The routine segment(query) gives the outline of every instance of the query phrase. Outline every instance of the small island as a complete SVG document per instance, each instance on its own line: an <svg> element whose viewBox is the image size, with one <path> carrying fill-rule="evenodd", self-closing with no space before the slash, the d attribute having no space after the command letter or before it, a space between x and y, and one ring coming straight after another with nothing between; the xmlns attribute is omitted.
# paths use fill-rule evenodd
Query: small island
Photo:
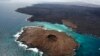
<svg viewBox="0 0 100 56"><path fill-rule="evenodd" d="M44 53L43 56L71 56L75 55L75 50L78 46L78 44L72 37L67 35L67 34L63 32L59 32L54 30L48 30L40 26L38 27L31 27L23 28L23 30L22 35L21 33L18 39L16 40L22 42L22 43L27 45L29 49L30 48L37 48Z"/></svg>

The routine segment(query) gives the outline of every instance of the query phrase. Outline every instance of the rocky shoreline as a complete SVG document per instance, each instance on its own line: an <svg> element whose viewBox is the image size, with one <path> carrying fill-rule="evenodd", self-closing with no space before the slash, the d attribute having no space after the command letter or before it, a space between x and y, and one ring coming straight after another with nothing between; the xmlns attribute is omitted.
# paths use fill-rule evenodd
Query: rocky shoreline
<svg viewBox="0 0 100 56"><path fill-rule="evenodd" d="M95 7L83 6L73 5L59 4L47 4L43 3L45 4L37 4L30 6L22 8L19 8L15 11L22 13L30 15L31 15L33 16L27 19L32 22L37 21L41 21L45 22L43 21L49 22L63 24L62 20L66 20L70 21L71 22L70 26L73 28L74 28L75 31L79 33L86 34L90 34L95 35L99 37L100 37L100 26L97 25L100 25L100 7ZM65 22L67 21L63 21Z"/></svg>
<svg viewBox="0 0 100 56"><path fill-rule="evenodd" d="M43 55L43 56L47 55L48 56L71 56L75 55L75 50L78 46L78 45L74 39L67 35L63 32L59 32L54 30L47 30L42 27L38 26L40 27L30 27L24 28L22 34L21 33L17 40L18 41L22 42L22 43L27 45L29 49L30 48L38 48L41 52L42 50L44 54Z"/></svg>

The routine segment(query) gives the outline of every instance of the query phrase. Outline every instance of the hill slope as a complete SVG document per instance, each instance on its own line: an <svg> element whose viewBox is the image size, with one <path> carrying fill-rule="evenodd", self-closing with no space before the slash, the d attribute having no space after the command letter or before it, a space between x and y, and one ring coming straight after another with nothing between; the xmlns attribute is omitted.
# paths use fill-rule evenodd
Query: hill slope
<svg viewBox="0 0 100 56"><path fill-rule="evenodd" d="M35 5L23 8L20 8L16 10L16 11L27 14L32 15L32 17L27 20L34 21L45 21L54 23L58 23L62 24L62 20L65 19L63 20L68 20L76 24L77 26L77 28L75 29L77 32L87 34L87 33L89 34L93 34L99 36L100 36L100 25L99 27L100 23L100 7L98 6L99 7L95 7L89 6L91 7L87 6L81 6L75 5L71 4L73 5L63 4L49 4L46 3L42 4L35 4Z"/></svg>

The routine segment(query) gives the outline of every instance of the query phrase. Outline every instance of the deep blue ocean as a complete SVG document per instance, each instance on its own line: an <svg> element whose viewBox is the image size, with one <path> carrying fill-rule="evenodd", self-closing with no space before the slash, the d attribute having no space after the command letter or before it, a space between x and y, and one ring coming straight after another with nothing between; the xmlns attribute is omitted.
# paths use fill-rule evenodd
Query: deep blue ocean
<svg viewBox="0 0 100 56"><path fill-rule="evenodd" d="M26 50L22 47L18 46L18 43L15 42L15 38L14 35L21 30L22 27L29 26L40 26L38 25L42 26L41 25L48 29L49 30L55 30L64 32L69 35L73 37L71 38L74 38L76 41L77 42L81 45L80 46L76 51L76 55L74 56L100 56L100 38L98 37L96 37L92 35L80 34L75 32L71 29L63 25L59 24L54 24L47 22L27 22L25 19L31 16L29 15L22 14L14 11L17 10L15 9L22 7L30 5L31 4L25 4L11 3L13 4L7 3L0 3L0 56L40 56L39 54L29 50Z"/></svg>

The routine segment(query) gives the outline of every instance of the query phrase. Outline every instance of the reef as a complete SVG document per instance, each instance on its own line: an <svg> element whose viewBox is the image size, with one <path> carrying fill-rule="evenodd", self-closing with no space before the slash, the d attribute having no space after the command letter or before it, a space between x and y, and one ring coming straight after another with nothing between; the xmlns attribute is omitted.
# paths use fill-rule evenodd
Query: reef
<svg viewBox="0 0 100 56"><path fill-rule="evenodd" d="M44 28L39 26L40 27L31 27L23 28L23 30L22 35L21 33L18 39L16 40L22 42L22 43L27 45L29 49L30 48L37 48L44 53L43 56L74 56L75 54L75 49L77 49L78 45L78 44L72 37L67 35L67 34L63 32L59 32L54 30L48 30Z"/></svg>

